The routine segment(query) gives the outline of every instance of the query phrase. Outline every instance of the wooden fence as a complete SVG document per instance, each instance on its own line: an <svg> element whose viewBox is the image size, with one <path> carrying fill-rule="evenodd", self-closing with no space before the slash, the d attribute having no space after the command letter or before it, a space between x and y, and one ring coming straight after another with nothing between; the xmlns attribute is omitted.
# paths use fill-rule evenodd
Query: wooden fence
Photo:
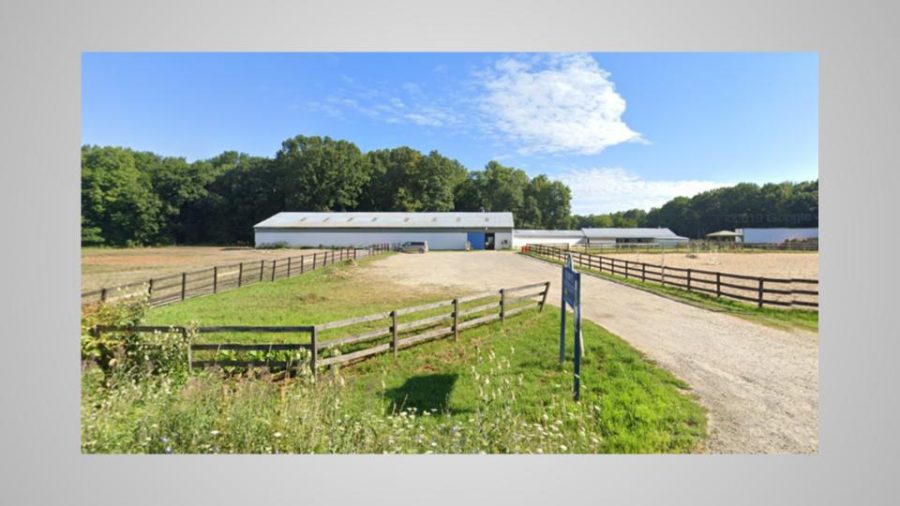
<svg viewBox="0 0 900 506"><path fill-rule="evenodd" d="M269 260L247 261L235 264L217 266L150 279L118 286L83 292L81 296L82 305L103 302L107 302L145 295L149 297L149 302L153 307L204 295L208 295L265 281L288 278L332 264L359 259L390 250L391 246L387 244L379 244L363 248L351 248L335 249L291 257Z"/></svg>
<svg viewBox="0 0 900 506"><path fill-rule="evenodd" d="M575 265L636 280L680 288L720 298L724 297L754 304L760 308L764 306L818 308L818 280L810 279L760 277L688 268L680 268L630 261L544 245L529 244L525 247L525 251L562 261L571 253Z"/></svg>
<svg viewBox="0 0 900 506"><path fill-rule="evenodd" d="M307 342L268 343L264 344L220 342L190 343L188 355L189 367L246 367L261 366L294 370L305 363L315 376L319 368L353 363L371 357L390 352L396 355L399 350L429 341L449 337L457 340L460 331L496 321L503 321L537 305L541 312L546 302L550 281L480 293L447 300L314 325L281 327L259 326L221 326L199 327L194 330L200 334L258 334L267 333L292 334ZM128 332L181 332L188 335L188 327L176 326L109 326L101 325L91 328L92 335L99 338L103 333ZM308 359L304 362L282 356L272 358L272 352L295 352L307 349ZM242 357L222 359L220 355L224 352L265 354L264 358Z"/></svg>

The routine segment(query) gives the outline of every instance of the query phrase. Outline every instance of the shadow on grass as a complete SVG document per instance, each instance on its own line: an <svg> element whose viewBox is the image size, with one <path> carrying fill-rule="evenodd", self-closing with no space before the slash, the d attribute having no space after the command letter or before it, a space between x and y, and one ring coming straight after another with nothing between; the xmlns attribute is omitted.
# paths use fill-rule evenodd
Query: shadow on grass
<svg viewBox="0 0 900 506"><path fill-rule="evenodd" d="M449 399L458 376L457 374L429 374L412 377L406 380L402 386L386 390L384 395L391 402L387 409L388 414L395 413L404 409L422 412L434 410L438 413L450 412L456 413L449 408Z"/></svg>

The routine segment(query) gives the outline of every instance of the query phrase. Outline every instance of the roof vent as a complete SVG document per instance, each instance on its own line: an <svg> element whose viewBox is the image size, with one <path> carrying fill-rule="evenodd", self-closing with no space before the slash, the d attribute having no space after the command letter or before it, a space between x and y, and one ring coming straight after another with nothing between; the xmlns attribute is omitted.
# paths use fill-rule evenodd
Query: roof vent
<svg viewBox="0 0 900 506"><path fill-rule="evenodd" d="M349 222L353 221L354 217L349 217L347 221Z"/></svg>
<svg viewBox="0 0 900 506"><path fill-rule="evenodd" d="M437 220L437 216L436 216L432 218L432 222L436 222Z"/></svg>
<svg viewBox="0 0 900 506"><path fill-rule="evenodd" d="M379 218L375 217L374 217L370 220L373 222L377 220Z"/></svg>
<svg viewBox="0 0 900 506"><path fill-rule="evenodd" d="M460 222L461 221L461 217L459 216L457 216L456 219L457 222Z"/></svg>
<svg viewBox="0 0 900 506"><path fill-rule="evenodd" d="M305 216L303 217L298 221L302 222L306 220L308 218Z"/></svg>
<svg viewBox="0 0 900 506"><path fill-rule="evenodd" d="M328 222L330 219L330 217L327 217L323 219L323 222Z"/></svg>
<svg viewBox="0 0 900 506"><path fill-rule="evenodd" d="M404 220L404 222L408 222L410 219L409 217L405 217Z"/></svg>

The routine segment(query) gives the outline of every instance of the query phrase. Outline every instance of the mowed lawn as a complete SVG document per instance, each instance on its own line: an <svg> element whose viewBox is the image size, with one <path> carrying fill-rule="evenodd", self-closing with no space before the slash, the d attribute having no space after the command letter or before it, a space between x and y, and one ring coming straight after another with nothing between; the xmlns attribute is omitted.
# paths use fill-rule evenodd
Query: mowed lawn
<svg viewBox="0 0 900 506"><path fill-rule="evenodd" d="M339 403L346 416L354 419L362 414L392 419L410 413L423 433L447 434L475 423L487 413L510 418L501 423L518 425L520 445L510 443L508 433L495 443L483 432L475 449L492 452L668 453L701 450L706 430L705 410L697 403L686 384L654 365L622 340L589 321L583 326L586 354L582 362L582 399L578 404L572 401L572 340L570 323L565 368L558 365L559 310L549 305L541 313L536 308L506 320L461 332L459 341L445 339L402 350L396 358L388 354L339 370L322 372L320 383L340 384ZM287 280L265 283L150 310L146 323L179 325L192 320L202 325L297 325L318 323L463 295L436 291L421 292L404 287L360 284L355 281L362 269L377 268L377 259L366 259L357 266L333 266ZM448 435L446 444L443 438L432 438L432 445L412 443L399 449L390 446L391 437L374 451L439 452L473 451L473 446L452 446L454 438ZM275 441L248 448L235 441L226 451L264 451L279 447ZM275 406L286 395L275 388L270 391L257 387L256 397L269 395ZM281 451L307 451L303 442L287 443L279 438ZM274 339L271 335L235 335L227 341ZM201 451L203 447L195 437L181 451ZM282 419L287 416L275 408L270 415ZM370 444L349 451L373 451ZM287 336L284 340L306 340L303 336Z"/></svg>

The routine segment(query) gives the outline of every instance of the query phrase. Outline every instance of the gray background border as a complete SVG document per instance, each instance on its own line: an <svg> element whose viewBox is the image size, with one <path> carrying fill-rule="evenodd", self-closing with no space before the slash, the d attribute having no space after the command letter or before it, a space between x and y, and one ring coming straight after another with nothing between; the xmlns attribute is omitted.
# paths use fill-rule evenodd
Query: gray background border
<svg viewBox="0 0 900 506"><path fill-rule="evenodd" d="M0 120L3 151L0 187L4 228L0 389L0 504L108 504L261 503L281 499L303 504L366 502L401 504L515 502L546 505L581 498L592 502L772 504L893 503L897 492L897 295L897 182L896 141L898 110L898 2L746 1L514 2L459 0L427 4L421 1L256 1L157 1L3 2L0 6ZM80 52L97 50L306 51L594 50L599 51L817 51L820 57L821 297L821 423L818 456L400 456L82 456L79 452L78 340L79 238ZM877 239L878 249L857 246L854 238Z"/></svg>

